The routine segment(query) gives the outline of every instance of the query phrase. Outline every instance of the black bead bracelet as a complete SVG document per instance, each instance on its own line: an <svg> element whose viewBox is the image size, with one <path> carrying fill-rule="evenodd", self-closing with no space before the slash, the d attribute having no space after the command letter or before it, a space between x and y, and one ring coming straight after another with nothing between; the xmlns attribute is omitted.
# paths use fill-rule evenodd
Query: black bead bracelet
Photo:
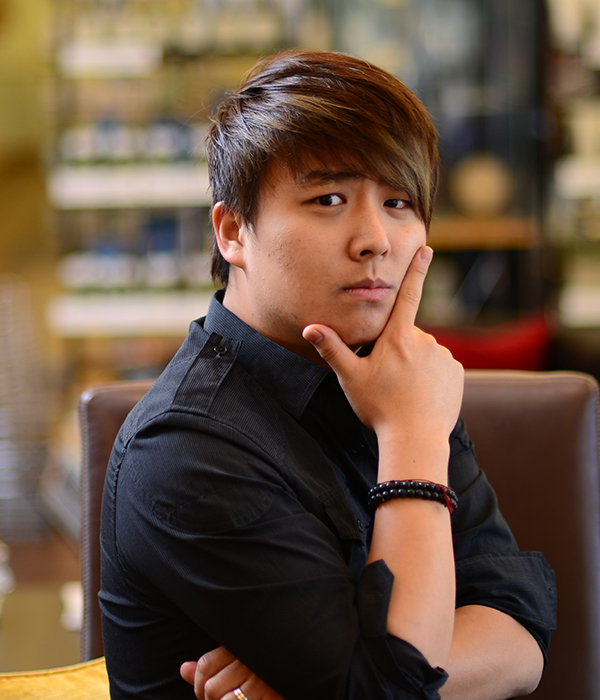
<svg viewBox="0 0 600 700"><path fill-rule="evenodd" d="M374 508L386 501L396 498L417 498L436 501L447 507L450 513L454 512L458 506L458 499L455 491L450 487L428 481L414 480L404 480L400 481L390 481L379 483L370 489L368 493L368 506Z"/></svg>

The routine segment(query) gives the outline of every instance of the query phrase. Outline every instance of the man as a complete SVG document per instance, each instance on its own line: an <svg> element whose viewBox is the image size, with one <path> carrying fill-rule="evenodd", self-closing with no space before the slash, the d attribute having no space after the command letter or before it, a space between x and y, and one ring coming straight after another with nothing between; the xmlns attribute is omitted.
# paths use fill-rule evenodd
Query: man
<svg viewBox="0 0 600 700"><path fill-rule="evenodd" d="M102 530L103 564L101 600L106 657L113 698L185 698L196 697L225 700L427 698L506 698L531 692L539 681L554 622L555 595L552 571L539 553L520 553L479 468L459 414L464 374L450 354L414 326L423 281L432 253L425 243L436 189L438 160L435 130L420 102L395 78L361 60L341 54L291 51L266 60L219 108L207 141L215 236L213 273L223 284L205 318L193 323L187 340L153 388L128 417L115 444L106 480Z"/></svg>

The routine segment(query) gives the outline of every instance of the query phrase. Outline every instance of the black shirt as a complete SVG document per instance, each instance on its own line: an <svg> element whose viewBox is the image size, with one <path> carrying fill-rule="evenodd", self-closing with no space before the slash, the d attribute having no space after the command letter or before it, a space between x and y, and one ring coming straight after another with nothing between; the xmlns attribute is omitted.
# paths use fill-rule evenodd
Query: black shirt
<svg viewBox="0 0 600 700"><path fill-rule="evenodd" d="M382 561L366 566L373 521L365 497L377 474L377 443L375 435L361 424L341 391L335 374L264 338L213 299L207 318L192 323L188 337L161 377L128 417L117 438L107 474L102 515L102 589L100 594L106 658L113 698L194 698L192 687L179 678L179 666L222 644L287 700L436 698L447 674L431 667L414 646L385 632L392 575ZM478 466L461 420L451 435L450 482L459 494L459 508L452 516L457 579L457 605L487 604L516 618L532 633L546 654L556 609L553 573L540 553L521 553L498 509L495 495Z"/></svg>

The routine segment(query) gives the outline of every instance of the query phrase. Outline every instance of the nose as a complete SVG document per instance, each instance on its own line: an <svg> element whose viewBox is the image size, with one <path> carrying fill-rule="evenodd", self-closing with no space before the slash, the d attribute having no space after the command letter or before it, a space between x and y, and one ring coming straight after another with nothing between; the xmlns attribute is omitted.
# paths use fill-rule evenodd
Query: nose
<svg viewBox="0 0 600 700"><path fill-rule="evenodd" d="M377 206L369 205L364 205L356 216L353 226L353 233L350 243L350 255L354 260L359 261L386 255L390 249L390 243L388 235L382 220L382 215Z"/></svg>

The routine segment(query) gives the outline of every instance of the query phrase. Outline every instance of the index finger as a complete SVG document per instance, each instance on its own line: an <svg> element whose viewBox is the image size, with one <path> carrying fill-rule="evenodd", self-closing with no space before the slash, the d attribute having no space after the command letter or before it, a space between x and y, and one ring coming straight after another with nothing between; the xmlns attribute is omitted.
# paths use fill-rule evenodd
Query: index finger
<svg viewBox="0 0 600 700"><path fill-rule="evenodd" d="M194 681L194 687L197 697L204 696L204 684L211 678L236 661L236 659L225 647L221 646L216 648L200 657L196 665Z"/></svg>
<svg viewBox="0 0 600 700"><path fill-rule="evenodd" d="M408 268L400 286L396 300L386 327L383 332L388 328L395 332L414 327L421 299L424 282L434 251L428 246L423 246L417 251Z"/></svg>

